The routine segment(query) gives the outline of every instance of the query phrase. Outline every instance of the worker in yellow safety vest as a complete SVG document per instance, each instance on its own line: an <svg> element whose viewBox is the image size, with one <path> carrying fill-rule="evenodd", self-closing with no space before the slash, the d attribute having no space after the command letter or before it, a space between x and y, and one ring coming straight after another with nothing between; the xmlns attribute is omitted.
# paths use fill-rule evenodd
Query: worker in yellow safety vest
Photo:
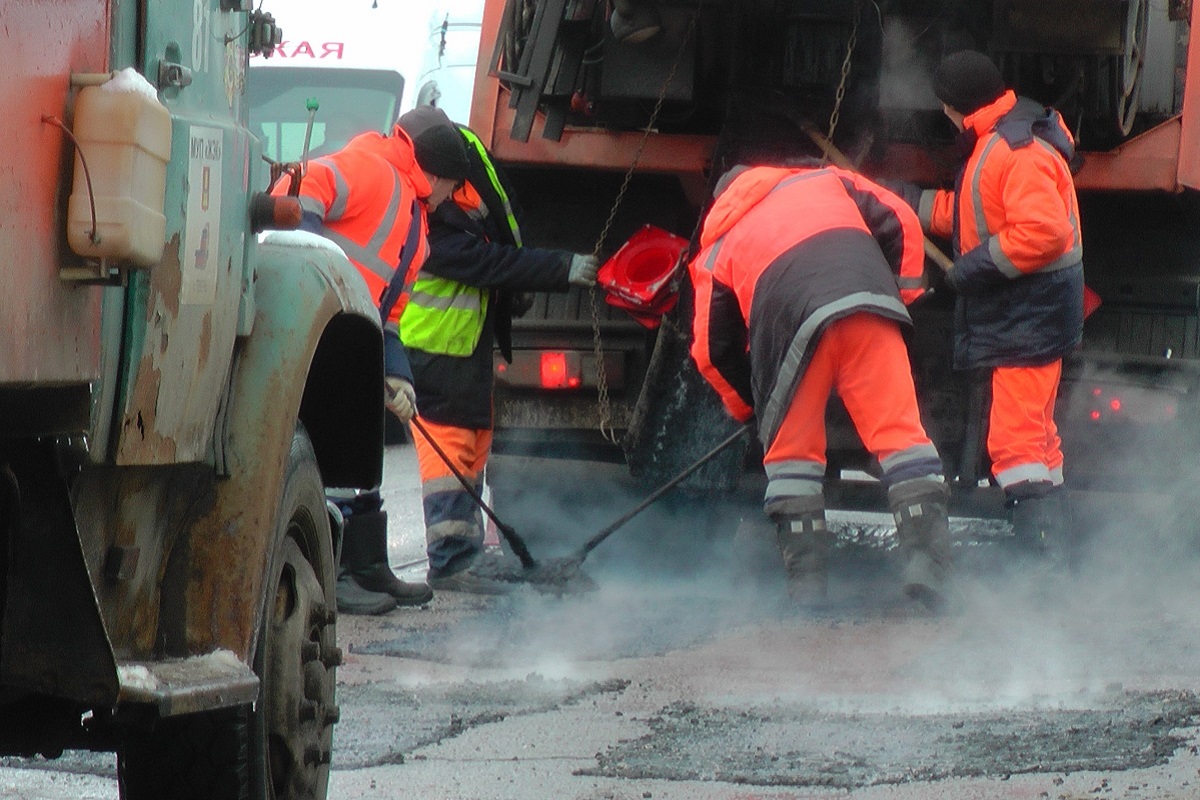
<svg viewBox="0 0 1200 800"><path fill-rule="evenodd" d="M594 285L598 266L594 256L524 246L508 188L482 142L467 127L455 124L439 109L425 105L400 116L399 125L416 139L438 129L452 131L466 144L469 166L467 181L429 217L430 254L417 277L399 327L412 365L421 425L466 480L481 485L492 442L493 349L497 345L511 362L511 321L515 293L554 290ZM484 531L479 507L431 443L419 429L413 437L419 461L429 562L427 581L435 591L459 591L491 594L502 593L511 586L472 569L483 548Z"/></svg>

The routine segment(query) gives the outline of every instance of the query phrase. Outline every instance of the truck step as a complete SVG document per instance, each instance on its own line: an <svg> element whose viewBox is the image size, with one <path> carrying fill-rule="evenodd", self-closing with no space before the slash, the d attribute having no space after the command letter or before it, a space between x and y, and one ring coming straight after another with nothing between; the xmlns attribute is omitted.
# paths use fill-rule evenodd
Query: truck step
<svg viewBox="0 0 1200 800"><path fill-rule="evenodd" d="M145 704L154 706L162 717L205 711L252 703L258 698L259 680L250 667L228 650L219 650L207 655L161 661L118 661L118 676L120 683L119 703L124 704Z"/></svg>

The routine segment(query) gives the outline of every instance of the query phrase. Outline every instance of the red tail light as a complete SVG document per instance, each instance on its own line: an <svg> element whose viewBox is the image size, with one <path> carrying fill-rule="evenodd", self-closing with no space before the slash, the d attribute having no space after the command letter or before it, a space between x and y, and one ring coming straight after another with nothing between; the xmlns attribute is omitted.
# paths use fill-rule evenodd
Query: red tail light
<svg viewBox="0 0 1200 800"><path fill-rule="evenodd" d="M560 389L577 388L583 383L578 358L570 358L568 353L557 351L547 351L540 354L540 367L539 374L541 387L547 389Z"/></svg>
<svg viewBox="0 0 1200 800"><path fill-rule="evenodd" d="M1145 424L1164 423L1172 421L1177 418L1179 397L1176 393L1165 390L1127 385L1123 386L1092 386L1089 391L1088 418L1094 422L1110 422L1125 421Z"/></svg>
<svg viewBox="0 0 1200 800"><path fill-rule="evenodd" d="M494 356L494 374L498 385L518 389L545 391L568 391L585 389L596 386L594 359L593 353L579 350L517 350L512 351L512 362L507 364L498 351ZM619 353L605 353L607 385L610 391L618 391L624 388L625 379L624 362Z"/></svg>

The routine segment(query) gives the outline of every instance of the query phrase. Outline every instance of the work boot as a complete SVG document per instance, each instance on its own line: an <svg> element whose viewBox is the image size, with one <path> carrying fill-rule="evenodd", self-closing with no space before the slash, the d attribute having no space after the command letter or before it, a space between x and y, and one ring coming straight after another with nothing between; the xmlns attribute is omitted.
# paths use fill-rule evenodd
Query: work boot
<svg viewBox="0 0 1200 800"><path fill-rule="evenodd" d="M1024 481L1007 487L1005 491L1016 545L1021 552L1044 558L1050 565L1059 566L1065 565L1067 548L1065 522L1067 513L1061 488L1048 481Z"/></svg>
<svg viewBox="0 0 1200 800"><path fill-rule="evenodd" d="M358 588L366 592L386 595L394 599L394 605L415 606L429 602L433 596L432 590L425 583L410 583L399 579L391 569L387 560L387 513L382 511L351 514L345 521L341 559L342 571L351 578Z"/></svg>
<svg viewBox="0 0 1200 800"><path fill-rule="evenodd" d="M438 575L431 571L427 575L428 584L435 591L459 592L486 595L503 595L512 593L517 588L514 583L493 578L478 574L469 567L447 575Z"/></svg>
<svg viewBox="0 0 1200 800"><path fill-rule="evenodd" d="M808 608L820 606L826 600L828 588L828 560L833 538L826 526L823 497L819 496L772 501L768 510L769 515L776 524L776 536L787 574L788 593L792 600L800 606Z"/></svg>
<svg viewBox="0 0 1200 800"><path fill-rule="evenodd" d="M397 607L396 599L388 593L370 591L362 587L352 575L342 569L339 575L335 588L337 609L340 614L353 615L378 615L385 614Z"/></svg>
<svg viewBox="0 0 1200 800"><path fill-rule="evenodd" d="M900 482L890 487L888 493L888 502L897 526L897 539L904 563L902 574L905 594L935 611L944 604L952 563L952 555L948 524L949 487L942 481L932 478L918 478Z"/></svg>
<svg viewBox="0 0 1200 800"><path fill-rule="evenodd" d="M387 594L395 599L398 606L418 606L429 602L433 596L433 591L426 583L408 582L397 577L386 561L371 564L354 572L354 576L358 583L368 590Z"/></svg>

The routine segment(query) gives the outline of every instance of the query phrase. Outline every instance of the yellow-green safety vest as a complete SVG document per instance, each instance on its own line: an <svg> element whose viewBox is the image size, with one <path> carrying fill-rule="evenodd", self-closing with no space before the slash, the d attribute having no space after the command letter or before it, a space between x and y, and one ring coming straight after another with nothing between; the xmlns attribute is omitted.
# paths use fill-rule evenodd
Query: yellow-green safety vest
<svg viewBox="0 0 1200 800"><path fill-rule="evenodd" d="M420 271L411 290L411 295L400 322L400 337L405 346L431 353L455 356L468 356L475 350L481 336L486 315L489 291ZM517 245L521 244L520 232L510 203L484 145L472 131L459 128L467 143L478 153L487 172L492 187L500 199L506 214L506 221ZM484 206L466 212L479 221L486 216L488 209Z"/></svg>

